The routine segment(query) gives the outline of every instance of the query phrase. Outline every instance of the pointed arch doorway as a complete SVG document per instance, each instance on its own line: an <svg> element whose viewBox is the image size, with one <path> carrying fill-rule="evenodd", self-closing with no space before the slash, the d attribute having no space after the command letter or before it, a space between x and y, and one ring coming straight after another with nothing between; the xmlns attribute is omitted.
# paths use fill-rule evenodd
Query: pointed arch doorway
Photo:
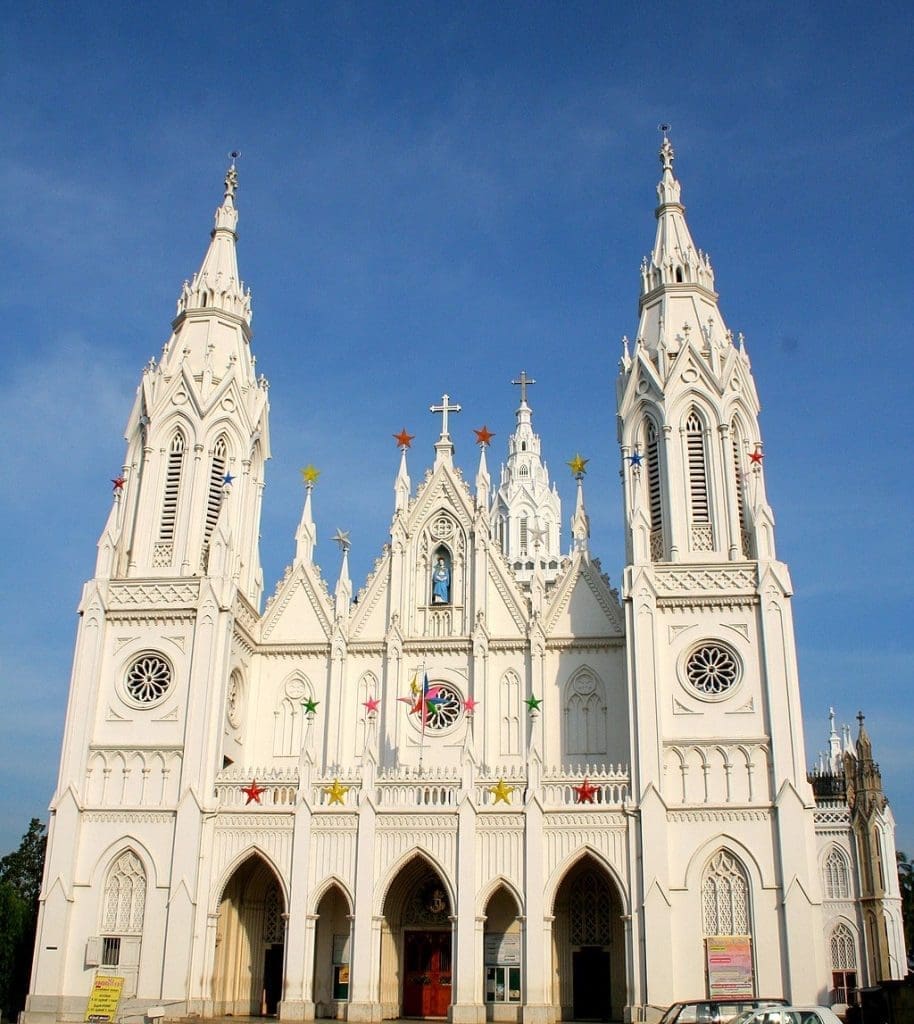
<svg viewBox="0 0 914 1024"><path fill-rule="evenodd" d="M418 854L405 865L389 888L384 904L381 951L381 999L384 1017L446 1018L452 1001L452 949L451 898L447 887L434 867Z"/></svg>
<svg viewBox="0 0 914 1024"><path fill-rule="evenodd" d="M275 1015L282 997L285 926L285 903L280 882L272 868L261 856L252 853L232 874L225 886L219 905L216 933L216 947L213 986L214 1011L216 1015L265 1016Z"/></svg>
<svg viewBox="0 0 914 1024"><path fill-rule="evenodd" d="M628 1001L626 990L626 956L622 901L616 884L604 867L588 853L569 869L558 888L554 901L553 958L556 1009L561 1020L620 1021Z"/></svg>

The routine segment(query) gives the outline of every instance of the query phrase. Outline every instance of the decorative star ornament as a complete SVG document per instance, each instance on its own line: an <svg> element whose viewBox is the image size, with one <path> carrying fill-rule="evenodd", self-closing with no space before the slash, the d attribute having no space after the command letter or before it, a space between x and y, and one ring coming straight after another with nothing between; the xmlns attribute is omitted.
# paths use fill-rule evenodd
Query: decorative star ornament
<svg viewBox="0 0 914 1024"><path fill-rule="evenodd" d="M405 426L400 432L392 435L395 440L396 440L398 448L411 448L411 443L415 436L408 433Z"/></svg>
<svg viewBox="0 0 914 1024"><path fill-rule="evenodd" d="M530 531L532 540L535 547L536 546L541 545L547 537L547 529L537 526Z"/></svg>
<svg viewBox="0 0 914 1024"><path fill-rule="evenodd" d="M489 787L489 792L495 797L494 804L502 801L508 804L510 803L510 796L515 787L507 785L504 779L500 779L495 787Z"/></svg>
<svg viewBox="0 0 914 1024"><path fill-rule="evenodd" d="M301 706L306 714L312 714L316 713L319 703L312 698L308 698L307 700L303 701Z"/></svg>
<svg viewBox="0 0 914 1024"><path fill-rule="evenodd" d="M241 791L247 796L246 805L254 802L261 804L260 796L267 788L258 786L254 778L248 787L242 787Z"/></svg>
<svg viewBox="0 0 914 1024"><path fill-rule="evenodd" d="M307 466L303 467L300 471L302 478L307 486L313 486L316 482L321 472L314 465L309 463Z"/></svg>
<svg viewBox="0 0 914 1024"><path fill-rule="evenodd" d="M576 803L593 803L595 795L598 791L597 787L589 783L588 779L585 778L583 782L580 786L572 787L577 797Z"/></svg>
<svg viewBox="0 0 914 1024"><path fill-rule="evenodd" d="M344 531L338 528L332 539L339 545L342 551L348 551L351 546L350 537L350 531Z"/></svg>
<svg viewBox="0 0 914 1024"><path fill-rule="evenodd" d="M749 457L750 463L760 466L765 456L763 452L758 448L753 452L749 452Z"/></svg>
<svg viewBox="0 0 914 1024"><path fill-rule="evenodd" d="M632 467L640 467L643 461L643 455L637 452L634 452L626 457Z"/></svg>
<svg viewBox="0 0 914 1024"><path fill-rule="evenodd" d="M332 785L328 787L324 787L324 791L329 798L329 804L343 804L346 795L351 787L342 785L338 779L335 779Z"/></svg>
<svg viewBox="0 0 914 1024"><path fill-rule="evenodd" d="M523 702L528 706L528 711L539 711L540 707L543 702L543 698L536 698L533 694Z"/></svg>
<svg viewBox="0 0 914 1024"><path fill-rule="evenodd" d="M494 432L489 431L485 423L481 429L474 429L474 433L476 436L476 443L482 445L487 446L491 443L491 439L495 436Z"/></svg>
<svg viewBox="0 0 914 1024"><path fill-rule="evenodd" d="M234 482L235 476L228 472L223 476L223 486L230 486Z"/></svg>
<svg viewBox="0 0 914 1024"><path fill-rule="evenodd" d="M113 486L113 491L118 492L122 490L125 483L125 478L119 475L118 477L112 478L111 482Z"/></svg>
<svg viewBox="0 0 914 1024"><path fill-rule="evenodd" d="M480 702L471 697L467 697L463 702L465 714L469 716L472 716Z"/></svg>
<svg viewBox="0 0 914 1024"><path fill-rule="evenodd" d="M377 698L370 698L362 703L369 713L377 713L379 710L380 700Z"/></svg>
<svg viewBox="0 0 914 1024"><path fill-rule="evenodd" d="M586 465L589 460L582 457L580 453L576 453L572 459L567 462L567 464L571 469L574 476L583 476L586 472Z"/></svg>

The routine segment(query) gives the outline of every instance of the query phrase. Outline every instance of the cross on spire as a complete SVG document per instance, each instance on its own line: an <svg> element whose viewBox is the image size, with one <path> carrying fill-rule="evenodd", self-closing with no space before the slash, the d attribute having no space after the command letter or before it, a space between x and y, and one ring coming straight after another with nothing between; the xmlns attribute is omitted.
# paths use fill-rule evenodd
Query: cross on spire
<svg viewBox="0 0 914 1024"><path fill-rule="evenodd" d="M461 411L461 406L457 404L450 405L450 396L445 393L442 397L442 404L429 406L432 413L442 413L442 422L441 437L449 437L448 428L448 416L449 412L457 413Z"/></svg>
<svg viewBox="0 0 914 1024"><path fill-rule="evenodd" d="M519 379L511 381L512 385L520 386L521 390L521 403L526 405L527 399L527 386L536 383L535 379L527 377L525 370L522 370Z"/></svg>

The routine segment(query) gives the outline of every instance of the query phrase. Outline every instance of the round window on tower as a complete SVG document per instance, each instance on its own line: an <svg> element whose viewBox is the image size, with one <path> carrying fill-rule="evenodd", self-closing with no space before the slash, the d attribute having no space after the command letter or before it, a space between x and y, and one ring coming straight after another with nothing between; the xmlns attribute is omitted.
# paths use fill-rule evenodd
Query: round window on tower
<svg viewBox="0 0 914 1024"><path fill-rule="evenodd" d="M134 659L128 668L124 680L124 696L127 703L138 708L149 708L158 704L167 696L173 681L173 670L168 661L161 655L155 652L145 652Z"/></svg>
<svg viewBox="0 0 914 1024"><path fill-rule="evenodd" d="M722 700L729 696L739 683L741 678L741 661L736 652L729 646L720 641L701 643L691 648L686 654L683 665L683 674L686 682L699 697L706 700Z"/></svg>

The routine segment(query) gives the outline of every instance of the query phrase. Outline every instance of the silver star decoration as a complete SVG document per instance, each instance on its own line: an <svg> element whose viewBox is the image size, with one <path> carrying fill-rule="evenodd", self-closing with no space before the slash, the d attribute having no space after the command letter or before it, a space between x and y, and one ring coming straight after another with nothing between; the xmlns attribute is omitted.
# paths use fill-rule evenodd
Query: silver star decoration
<svg viewBox="0 0 914 1024"><path fill-rule="evenodd" d="M332 539L339 545L342 551L347 551L351 548L350 535L350 531L344 531L338 528Z"/></svg>
<svg viewBox="0 0 914 1024"><path fill-rule="evenodd" d="M534 545L541 545L546 538L547 534L547 529L537 526L530 531Z"/></svg>

